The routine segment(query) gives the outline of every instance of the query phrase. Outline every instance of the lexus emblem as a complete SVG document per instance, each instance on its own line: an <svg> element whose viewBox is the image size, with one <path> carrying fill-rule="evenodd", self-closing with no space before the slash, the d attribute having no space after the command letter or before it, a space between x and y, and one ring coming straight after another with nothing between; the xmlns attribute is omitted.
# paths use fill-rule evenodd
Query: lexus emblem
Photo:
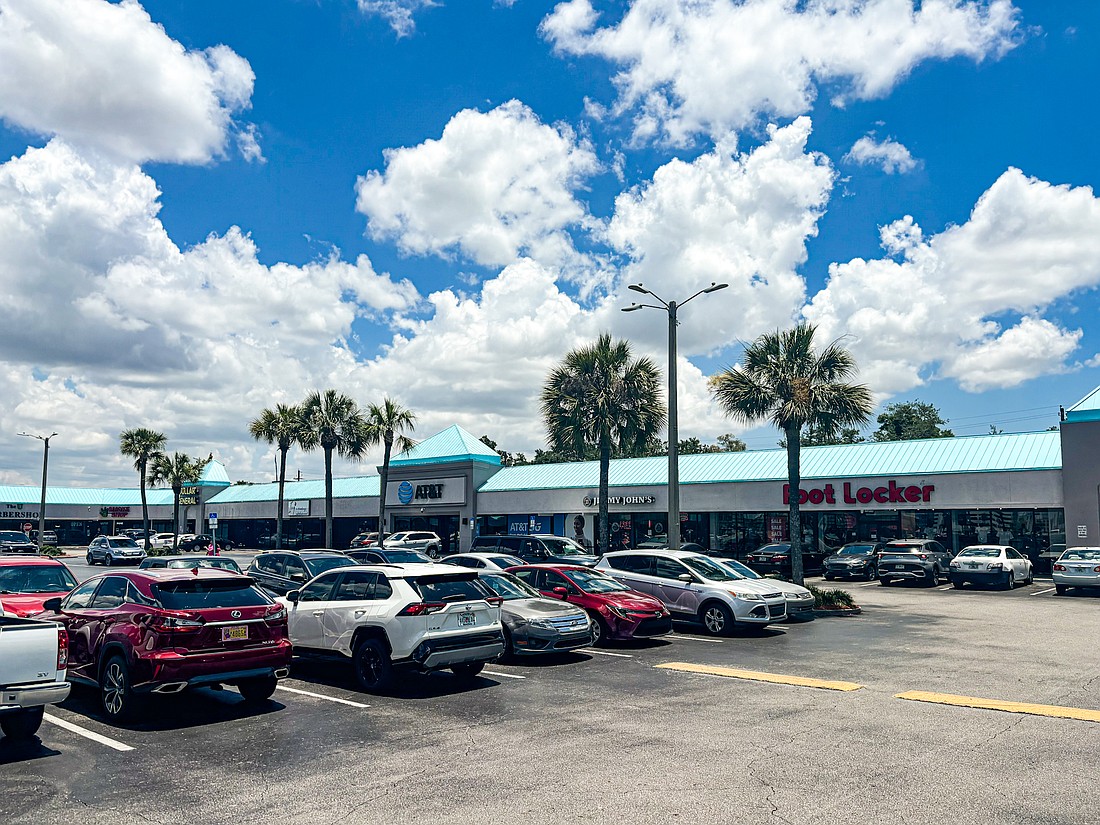
<svg viewBox="0 0 1100 825"><path fill-rule="evenodd" d="M240 618L242 614L240 610L235 610L231 611L231 617L237 619L235 618Z"/></svg>

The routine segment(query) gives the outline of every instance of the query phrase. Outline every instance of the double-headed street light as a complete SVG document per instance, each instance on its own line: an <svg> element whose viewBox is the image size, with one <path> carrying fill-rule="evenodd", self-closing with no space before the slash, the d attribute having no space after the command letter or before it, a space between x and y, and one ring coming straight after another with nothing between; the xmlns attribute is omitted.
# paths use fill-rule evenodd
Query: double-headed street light
<svg viewBox="0 0 1100 825"><path fill-rule="evenodd" d="M669 402L668 417L668 523L667 536L670 549L677 550L680 546L680 520L678 454L677 377L677 344L676 340L677 310L701 294L707 294L729 287L726 283L717 284L712 282L710 286L700 290L682 302L666 301L639 283L628 285L630 290L650 296L660 305L632 303L630 307L622 308L625 313L645 308L663 309L667 312L669 325L668 334L669 365L668 370L668 398Z"/></svg>
<svg viewBox="0 0 1100 825"><path fill-rule="evenodd" d="M45 517L47 482L49 442L51 438L57 435L56 431L47 436L22 432L18 436L31 437L43 441L44 447L42 470L41 492L38 529L38 542L39 552L41 552L43 545L43 538L45 523Z"/></svg>

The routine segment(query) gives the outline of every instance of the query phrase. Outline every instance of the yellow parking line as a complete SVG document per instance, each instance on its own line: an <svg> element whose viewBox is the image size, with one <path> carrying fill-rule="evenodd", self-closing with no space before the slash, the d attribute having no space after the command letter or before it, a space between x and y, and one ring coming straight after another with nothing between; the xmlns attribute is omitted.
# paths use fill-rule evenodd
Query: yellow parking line
<svg viewBox="0 0 1100 825"><path fill-rule="evenodd" d="M1100 722L1100 710L1028 703L922 691L909 691L894 695L899 699L964 707L1002 711L1006 712L1096 722Z"/></svg>
<svg viewBox="0 0 1100 825"><path fill-rule="evenodd" d="M843 681L835 681L804 677L753 671L731 668L688 663L672 662L655 666L657 668L756 681L838 691L853 691L863 688L861 684Z"/></svg>

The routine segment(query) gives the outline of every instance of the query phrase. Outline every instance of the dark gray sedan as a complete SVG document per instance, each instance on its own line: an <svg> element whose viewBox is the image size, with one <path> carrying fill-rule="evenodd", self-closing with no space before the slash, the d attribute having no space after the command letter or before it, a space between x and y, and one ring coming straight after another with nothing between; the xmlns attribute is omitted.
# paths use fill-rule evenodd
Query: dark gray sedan
<svg viewBox="0 0 1100 825"><path fill-rule="evenodd" d="M591 645L593 641L590 619L584 611L567 603L543 597L540 593L509 573L485 570L478 572L480 582L504 600L501 606L501 621L504 628L505 644L505 655L528 655L561 652Z"/></svg>

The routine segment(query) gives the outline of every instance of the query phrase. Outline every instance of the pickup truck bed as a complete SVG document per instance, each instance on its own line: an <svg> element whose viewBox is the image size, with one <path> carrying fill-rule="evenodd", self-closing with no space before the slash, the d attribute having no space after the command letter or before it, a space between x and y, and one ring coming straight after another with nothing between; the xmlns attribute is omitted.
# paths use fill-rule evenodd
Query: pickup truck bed
<svg viewBox="0 0 1100 825"><path fill-rule="evenodd" d="M66 681L68 649L67 635L58 623L0 616L0 728L8 737L23 738L33 736L41 723L44 705L62 702L69 694L70 686Z"/></svg>

